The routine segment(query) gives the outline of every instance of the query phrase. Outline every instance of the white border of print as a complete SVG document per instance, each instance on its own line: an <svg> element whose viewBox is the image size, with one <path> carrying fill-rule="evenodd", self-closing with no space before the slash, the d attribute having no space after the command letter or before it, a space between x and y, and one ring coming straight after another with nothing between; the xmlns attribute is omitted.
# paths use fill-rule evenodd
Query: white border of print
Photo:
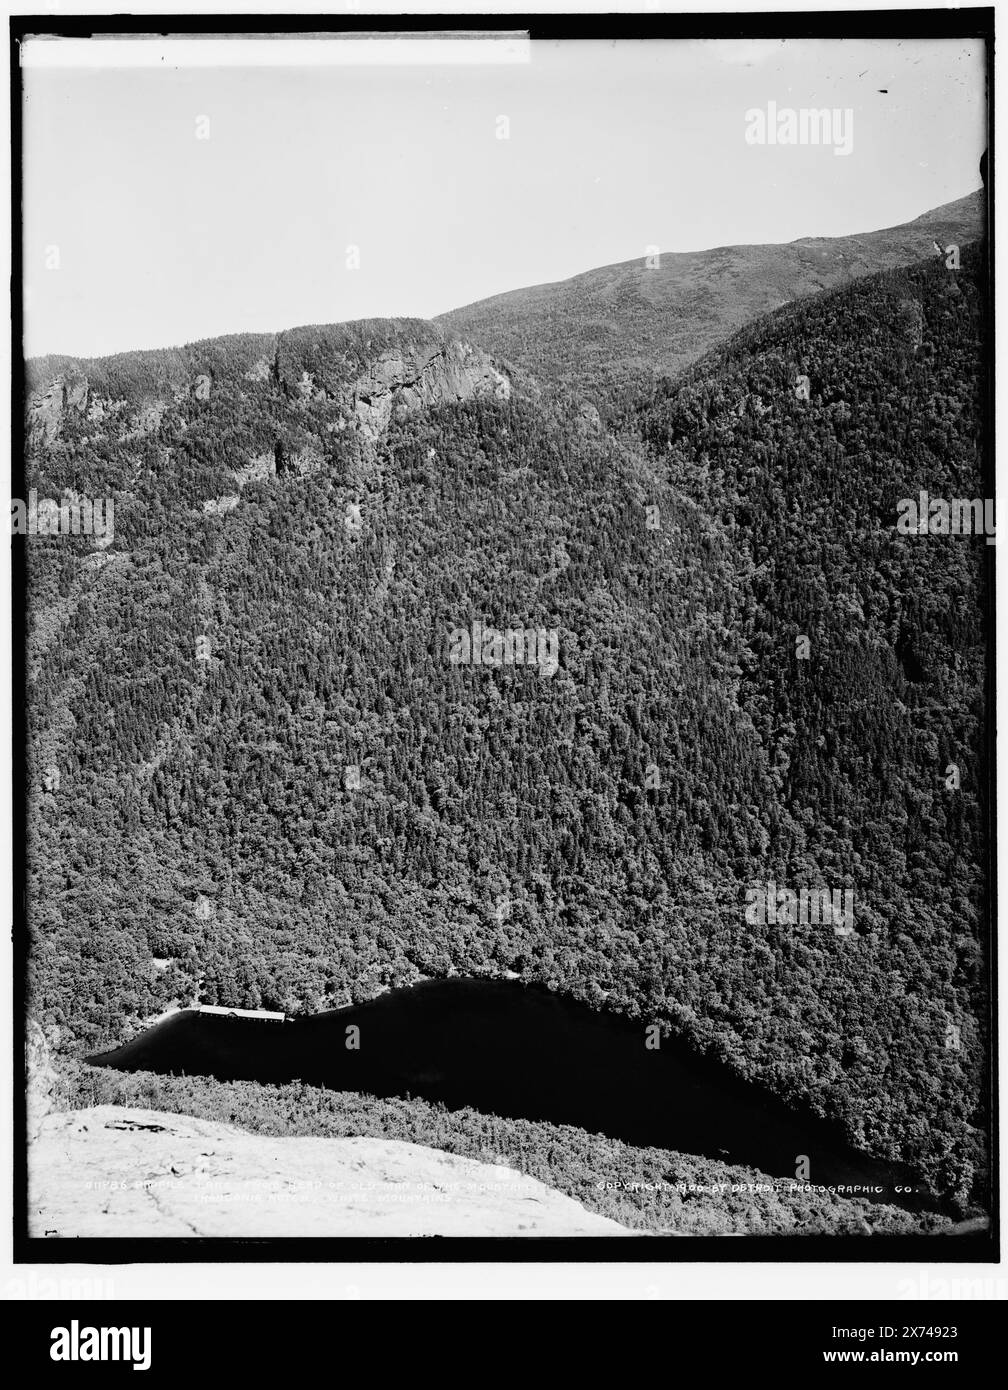
<svg viewBox="0 0 1008 1390"><path fill-rule="evenodd" d="M1004 1265L669 1265L433 1265L222 1265L14 1266L11 1262L11 1224L6 1220L0 1252L0 1288L8 1298L20 1286L50 1289L42 1280L84 1281L114 1278L116 1299L277 1299L703 1299L886 1299L907 1297L907 1288L936 1289L938 1297L955 1297L954 1291L986 1286L1004 1298ZM437 0L390 5L387 0L300 0L299 12L332 16L361 14L490 13L661 13L673 7L648 0L513 0L477 6ZM0 736L0 822L4 921L12 921L11 802L10 740ZM274 13L276 0L179 6L167 0L131 0L131 14ZM11 728L10 610L11 579L9 559L0 567L3 660L0 664L0 717L5 731ZM0 1181L6 1194L12 1191L11 1073L10 1028L4 1029L0 1089L3 1129ZM692 0L687 9L697 13L837 10L836 2L774 0L767 5L738 0L730 7ZM47 8L36 3L5 5L4 16L38 13L42 7L57 15L117 13L122 6L50 2ZM1008 682L1004 617L1008 604L1003 566L997 579L999 716ZM0 932L0 1016L9 1021L13 1004L11 944L8 932ZM1008 281L999 274L997 355L1004 360L1008 346ZM4 188L10 185L9 94L5 64L3 118L7 128L2 150ZM1005 814L1001 814L998 873L1003 897L1008 883L1005 847ZM997 384L997 408L1000 421L1008 420L1008 377ZM1008 807L1008 764L997 769L999 805ZM0 429L10 438L9 393L0 391ZM1005 113L1008 105L1003 98L998 107L997 141L1006 150ZM9 337L3 333L0 377L10 381ZM1002 1027L1001 1110L1004 1114L1006 1028ZM1002 966L999 1007L1004 1021L1007 972ZM886 9L920 8L906 0L886 0ZM1005 488L998 498L998 530L1002 528ZM10 248L5 239L5 282L9 284ZM881 4L857 4L846 9L879 9ZM996 55L996 77L1003 78L1001 56ZM4 218L4 238L9 235L10 218ZM998 446L1008 456L1008 440Z"/></svg>

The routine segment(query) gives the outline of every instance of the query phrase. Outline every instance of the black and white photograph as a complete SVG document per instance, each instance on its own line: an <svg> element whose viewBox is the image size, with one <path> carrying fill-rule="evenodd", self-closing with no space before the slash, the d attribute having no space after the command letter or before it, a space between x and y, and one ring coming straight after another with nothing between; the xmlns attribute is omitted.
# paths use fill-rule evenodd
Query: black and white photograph
<svg viewBox="0 0 1008 1390"><path fill-rule="evenodd" d="M356 10L287 32L272 18L15 18L11 41L14 239L11 481L16 1235L31 1262L274 1258L450 1260L670 1261L997 1260L993 310L992 10L774 17L702 16L592 31L590 18L369 21ZM88 1359L76 1323L51 1358Z"/></svg>

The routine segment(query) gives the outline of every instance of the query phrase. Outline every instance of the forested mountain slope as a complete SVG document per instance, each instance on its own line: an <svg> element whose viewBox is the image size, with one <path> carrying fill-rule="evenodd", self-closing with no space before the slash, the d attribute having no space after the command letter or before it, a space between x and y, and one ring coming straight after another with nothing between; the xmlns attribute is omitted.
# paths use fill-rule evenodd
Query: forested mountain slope
<svg viewBox="0 0 1008 1390"><path fill-rule="evenodd" d="M912 263L932 253L933 241L964 243L983 235L985 195L980 191L928 212L908 224L858 235L833 238L804 237L787 244L730 246L685 253L664 253L649 267L643 246L637 259L584 272L566 281L512 291L441 315L437 321L449 332L463 334L540 377L558 380L590 395L599 403L645 373L674 374L743 325L789 302L879 271Z"/></svg>
<svg viewBox="0 0 1008 1390"><path fill-rule="evenodd" d="M761 880L796 886L815 879L852 886L856 903L854 935L833 940L834 953L785 925L773 980L784 996L768 1009L807 1059L821 1049L815 1064L845 1096L849 1116L874 1147L884 1134L899 1135L905 1151L930 1152L947 1176L959 1171L970 1121L986 1122L979 1093L988 1046L985 956L987 794L985 676L994 555L981 536L895 533L901 499L979 499L990 493L984 482L984 253L970 246L957 273L937 259L795 305L744 331L642 411L642 429L682 506L694 506L711 522L713 548L727 553L723 582L742 579L737 628L738 707L751 720L771 790L764 824L770 835Z"/></svg>
<svg viewBox="0 0 1008 1390"><path fill-rule="evenodd" d="M79 1055L111 1042L174 999L315 1011L425 976L508 971L680 1031L788 1099L807 1101L877 1153L914 1162L941 1191L967 1193L982 1155L973 1130L983 1052L980 930L984 543L960 537L895 537L896 499L916 493L979 496L981 284L973 256L955 273L937 261L802 303L747 330L677 385L638 403L641 436L617 436L491 358L414 321L297 330L273 339L229 338L157 354L41 368L29 412L29 483L42 496L115 495L113 543L60 535L29 540L29 883L33 1010ZM744 914L746 887L767 882L855 889L855 932L753 925ZM460 662L459 629L541 630L538 666ZM946 790L946 764L961 766L961 788ZM809 375L810 400L795 397L795 373ZM796 634L810 637L810 659L796 660Z"/></svg>

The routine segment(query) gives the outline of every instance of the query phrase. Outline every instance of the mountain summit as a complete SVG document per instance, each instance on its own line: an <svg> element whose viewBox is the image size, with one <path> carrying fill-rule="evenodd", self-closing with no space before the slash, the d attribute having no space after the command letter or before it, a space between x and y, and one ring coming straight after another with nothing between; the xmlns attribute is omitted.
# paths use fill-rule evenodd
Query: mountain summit
<svg viewBox="0 0 1008 1390"><path fill-rule="evenodd" d="M490 351L545 377L581 386L592 381L617 383L645 372L675 375L743 325L796 299L872 274L916 262L934 253L934 242L963 244L984 234L985 198L981 189L963 198L927 212L909 224L840 238L808 237L781 244L728 246L692 252L660 254L651 266L645 257L590 270L565 281L514 290L443 314L436 321L451 332L469 336Z"/></svg>

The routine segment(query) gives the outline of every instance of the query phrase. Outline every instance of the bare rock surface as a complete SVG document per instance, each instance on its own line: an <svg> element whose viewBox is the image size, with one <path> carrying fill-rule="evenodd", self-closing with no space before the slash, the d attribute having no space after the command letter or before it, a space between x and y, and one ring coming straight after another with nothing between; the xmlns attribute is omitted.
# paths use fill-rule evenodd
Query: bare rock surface
<svg viewBox="0 0 1008 1390"><path fill-rule="evenodd" d="M480 396L492 396L499 400L508 400L512 388L509 379L495 367L489 355L459 340L443 344L433 341L385 351L354 383L349 393L356 425L367 440L375 441L384 433L394 412L407 415L437 404L464 401Z"/></svg>
<svg viewBox="0 0 1008 1390"><path fill-rule="evenodd" d="M30 395L27 408L27 428L30 440L50 442L59 435L64 413L69 409L83 410L87 400L87 382L69 382L61 375L49 383L45 388Z"/></svg>
<svg viewBox="0 0 1008 1390"><path fill-rule="evenodd" d="M45 1115L29 1152L29 1215L31 1235L68 1237L213 1236L249 1237L482 1235L559 1236L637 1234L613 1221L585 1210L579 1203L510 1168L482 1163L416 1144L370 1138L270 1137L248 1134L221 1123L145 1109L103 1106Z"/></svg>
<svg viewBox="0 0 1008 1390"><path fill-rule="evenodd" d="M247 464L235 470L234 476L239 488L244 488L248 483L264 481L276 476L276 463L274 453L264 452L250 459Z"/></svg>

